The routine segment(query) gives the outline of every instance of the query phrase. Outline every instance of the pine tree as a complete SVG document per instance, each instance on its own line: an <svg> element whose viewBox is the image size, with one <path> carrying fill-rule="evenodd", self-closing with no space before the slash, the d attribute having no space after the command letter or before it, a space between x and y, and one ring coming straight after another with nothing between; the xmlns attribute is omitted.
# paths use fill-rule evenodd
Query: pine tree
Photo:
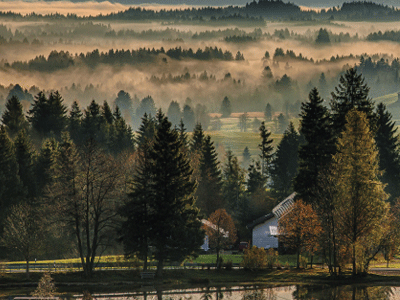
<svg viewBox="0 0 400 300"><path fill-rule="evenodd" d="M245 188L245 176L244 172L239 165L237 157L234 156L231 150L228 150L226 156L226 162L222 170L222 193L225 200L224 201L229 209L231 215L236 214L240 200L244 196Z"/></svg>
<svg viewBox="0 0 400 300"><path fill-rule="evenodd" d="M14 143L14 147L15 155L18 166L18 174L23 186L26 193L27 198L31 200L37 196L38 192L36 184L36 179L34 173L34 151L30 140L27 134L23 130L18 133Z"/></svg>
<svg viewBox="0 0 400 300"><path fill-rule="evenodd" d="M39 155L36 159L34 166L34 176L35 174L37 192L39 196L43 195L45 191L44 192L45 187L51 185L53 178L53 174L52 170L54 162L54 159L57 147L57 143L54 139L50 139L45 141Z"/></svg>
<svg viewBox="0 0 400 300"><path fill-rule="evenodd" d="M111 127L111 131L109 139L109 150L115 155L121 153L125 151L132 152L134 149L134 142L133 133L131 127L127 125L125 121L121 116L119 111L117 106L113 116L114 120Z"/></svg>
<svg viewBox="0 0 400 300"><path fill-rule="evenodd" d="M119 230L120 239L123 243L125 255L129 257L136 255L144 261L143 270L147 270L148 259L151 255L150 250L154 233L152 227L153 218L151 204L151 199L152 174L151 169L154 162L150 160L149 153L152 145L152 141L146 141L141 144L136 153L136 164L134 170L134 174L131 181L131 191L128 195L128 197L123 206L119 209L119 213L124 219L121 227Z"/></svg>
<svg viewBox="0 0 400 300"><path fill-rule="evenodd" d="M271 164L271 175L272 183L271 187L276 195L276 199L283 199L293 192L293 181L298 171L298 162L299 140L299 135L295 129L293 124L291 121L288 128L285 132L282 139L279 144Z"/></svg>
<svg viewBox="0 0 400 300"><path fill-rule="evenodd" d="M357 70L354 68L350 68L339 79L339 84L331 94L332 99L330 104L332 113L333 125L335 137L338 137L343 130L346 122L346 116L349 111L354 108L360 111L365 112L370 123L372 129L376 128L373 123L374 116L372 100L368 96L369 92L369 88L365 82L364 84L364 79L361 74L357 74Z"/></svg>
<svg viewBox="0 0 400 300"><path fill-rule="evenodd" d="M28 124L23 112L23 108L21 103L16 96L12 96L6 103L4 112L2 116L2 122L6 127L8 133L11 138L15 137L17 133L21 130L28 130Z"/></svg>
<svg viewBox="0 0 400 300"><path fill-rule="evenodd" d="M60 138L61 132L65 130L65 127L67 123L67 115L66 117L67 109L63 103L63 99L57 90L56 92L50 94L48 100L48 104L49 108L48 109L50 113L48 117L48 131L54 133L55 137Z"/></svg>
<svg viewBox="0 0 400 300"><path fill-rule="evenodd" d="M267 103L264 113L264 118L265 116L266 121L271 121L272 119L272 105L271 107L270 103Z"/></svg>
<svg viewBox="0 0 400 300"><path fill-rule="evenodd" d="M101 126L102 122L101 109L99 105L94 101L96 100L93 100L84 112L84 116L82 121L83 139L84 141L90 139L96 139L101 145L104 140L102 136L100 136Z"/></svg>
<svg viewBox="0 0 400 300"><path fill-rule="evenodd" d="M81 145L83 141L82 132L82 119L83 115L80 108L78 103L75 100L71 106L71 108L70 113L67 122L67 130L69 133L72 140L73 140L75 144L80 145Z"/></svg>
<svg viewBox="0 0 400 300"><path fill-rule="evenodd" d="M261 140L261 142L258 146L261 152L260 156L261 160L261 172L263 176L268 177L269 167L272 157L273 146L272 145L273 140L270 137L271 133L265 126L265 122L262 122L260 128L259 128Z"/></svg>
<svg viewBox="0 0 400 300"><path fill-rule="evenodd" d="M101 114L103 119L106 124L111 125L112 125L114 121L114 117L111 109L107 101L104 101L103 105L101 108Z"/></svg>
<svg viewBox="0 0 400 300"><path fill-rule="evenodd" d="M194 130L195 126L195 114L193 110L189 105L185 105L183 109L182 118L183 121L187 128L187 132L188 130L190 132Z"/></svg>
<svg viewBox="0 0 400 300"><path fill-rule="evenodd" d="M175 101L171 101L171 102L168 108L167 114L168 118L172 124L174 126L178 126L180 121L182 118L182 114L181 109L179 103Z"/></svg>
<svg viewBox="0 0 400 300"><path fill-rule="evenodd" d="M222 100L220 111L222 114L221 118L226 118L230 116L232 112L231 102L230 101L228 97L224 97L223 102Z"/></svg>
<svg viewBox="0 0 400 300"><path fill-rule="evenodd" d="M315 196L318 189L318 180L319 174L328 168L333 154L335 150L334 140L332 131L330 115L327 109L323 104L323 100L319 95L318 91L315 87L309 94L309 101L301 104L300 123L300 132L306 142L300 146L299 155L300 162L299 165L299 172L295 179L294 187L299 197L307 203L315 203L317 200Z"/></svg>
<svg viewBox="0 0 400 300"><path fill-rule="evenodd" d="M384 104L380 103L377 107L376 114L377 121L376 119L377 130L375 136L376 143L379 153L379 167L383 172L381 179L384 184L386 184L385 191L390 195L389 200L392 204L400 195L400 157L398 136L396 134L397 129L391 115L387 110Z"/></svg>
<svg viewBox="0 0 400 300"><path fill-rule="evenodd" d="M194 129L191 142L190 145L190 149L193 153L195 151L199 152L202 152L204 144L205 137L203 129L201 124L197 124Z"/></svg>
<svg viewBox="0 0 400 300"><path fill-rule="evenodd" d="M255 193L260 190L265 188L265 183L266 185L267 178L262 174L260 162L258 160L257 162L253 162L249 167L248 171L247 190L247 192L251 194Z"/></svg>
<svg viewBox="0 0 400 300"><path fill-rule="evenodd" d="M194 205L194 193L196 184L191 178L192 171L188 160L181 150L182 148L177 131L171 129L171 124L160 110L157 115L157 129L155 139L149 154L149 159L153 162L150 167L150 173L152 177L151 186L148 191L151 203L151 208L153 213L152 220L152 228L155 237L151 243L155 248L155 257L158 262L157 267L157 275L161 277L164 263L168 259L181 259L198 251L203 241L204 234L201 229L201 225L198 215L198 211Z"/></svg>
<svg viewBox="0 0 400 300"><path fill-rule="evenodd" d="M200 160L200 175L199 184L196 193L197 199L197 204L203 214L204 213L207 217L213 212L219 208L224 207L224 203L223 198L221 192L221 172L219 167L219 163L216 151L213 143L210 136L205 136L204 143Z"/></svg>
<svg viewBox="0 0 400 300"><path fill-rule="evenodd" d="M353 266L353 274L357 274L358 270L364 271L364 266L363 255L359 254L364 252L363 242L368 240L373 236L374 230L380 227L387 213L387 205L385 202L387 195L384 191L384 186L379 180L379 168L378 153L372 133L365 113L352 109L346 118L346 124L345 129L342 134L337 143L338 152L333 157L333 169L335 173L337 187L338 191L336 209L336 216L338 220L338 229L340 233L341 239L351 251L351 255ZM361 266L357 270L357 264Z"/></svg>
<svg viewBox="0 0 400 300"><path fill-rule="evenodd" d="M137 133L137 137L135 138L135 142L138 146L139 147L143 144L145 144L148 140L152 140L153 139L155 135L156 125L156 121L153 117L149 116L145 113L142 118L142 122L139 129Z"/></svg>
<svg viewBox="0 0 400 300"><path fill-rule="evenodd" d="M5 126L1 126L0 129L0 237L2 233L4 221L7 215L8 209L19 201L22 193L22 184L19 177L18 172L18 166L13 148L12 143L8 136L6 131Z"/></svg>
<svg viewBox="0 0 400 300"><path fill-rule="evenodd" d="M243 158L242 162L242 166L244 169L248 169L249 166L251 161L251 155L248 147L246 146L244 149L242 156Z"/></svg>
<svg viewBox="0 0 400 300"><path fill-rule="evenodd" d="M32 128L42 137L46 135L49 129L47 122L47 118L50 114L48 103L48 100L43 92L37 94L34 99L34 104L33 102L32 107L28 112L28 120L31 124Z"/></svg>

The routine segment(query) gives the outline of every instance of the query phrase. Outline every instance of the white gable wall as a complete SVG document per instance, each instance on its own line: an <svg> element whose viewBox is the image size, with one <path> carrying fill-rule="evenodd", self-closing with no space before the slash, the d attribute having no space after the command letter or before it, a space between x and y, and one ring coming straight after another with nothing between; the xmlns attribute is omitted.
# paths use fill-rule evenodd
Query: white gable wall
<svg viewBox="0 0 400 300"><path fill-rule="evenodd" d="M253 246L255 246L259 248L278 248L278 238L274 236L271 236L270 230L269 226L273 226L277 227L278 225L278 221L277 217L274 216L274 217L266 221L265 222L254 227L252 231L252 238Z"/></svg>

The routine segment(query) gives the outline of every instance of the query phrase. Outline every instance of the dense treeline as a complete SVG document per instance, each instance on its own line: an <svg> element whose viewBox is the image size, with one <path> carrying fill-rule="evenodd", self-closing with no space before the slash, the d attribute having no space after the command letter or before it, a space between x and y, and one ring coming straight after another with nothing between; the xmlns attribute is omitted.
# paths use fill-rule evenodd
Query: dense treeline
<svg viewBox="0 0 400 300"><path fill-rule="evenodd" d="M221 60L225 61L238 60L243 60L242 55L238 59L233 56L231 52L215 47L205 47L205 50L199 48L195 52L191 48L183 50L180 46L166 50L165 52L164 48L157 49L143 48L136 50L116 50L112 49L107 52L101 52L97 49L85 54L82 53L73 55L68 52L60 51L52 51L46 59L44 56L39 56L29 61L25 62L16 61L10 64L5 62L5 67L10 67L19 70L25 70L49 72L65 69L72 66L82 64L93 68L100 64L104 64L116 66L121 66L122 64L133 65L149 63L155 62L163 55L164 62L166 62L166 57L177 59L184 59L186 58L202 60Z"/></svg>
<svg viewBox="0 0 400 300"><path fill-rule="evenodd" d="M251 23L257 22L263 24L265 19L271 19L302 20L311 21L316 19L329 20L337 19L340 20L398 20L400 16L400 11L396 8L385 5L367 1L361 1L345 2L339 7L334 7L322 10L318 12L314 11L302 11L298 5L291 3L286 3L280 0L260 0L248 3L243 7L238 6L218 7L208 7L168 10L163 9L159 11L134 7L129 8L125 11L103 15L84 17L79 17L74 14L62 15L58 13L45 15L33 13L23 16L22 14L10 12L0 12L0 18L6 18L32 20L37 20L42 19L55 21L68 20L136 20L163 20L171 22L204 22L210 20L216 22L236 22L245 21Z"/></svg>

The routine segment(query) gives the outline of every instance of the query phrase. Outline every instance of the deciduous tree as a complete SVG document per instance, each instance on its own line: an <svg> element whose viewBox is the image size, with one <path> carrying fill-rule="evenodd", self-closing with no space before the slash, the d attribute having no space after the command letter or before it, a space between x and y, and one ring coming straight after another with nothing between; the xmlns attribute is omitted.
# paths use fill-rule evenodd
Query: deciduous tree
<svg viewBox="0 0 400 300"><path fill-rule="evenodd" d="M311 205L307 204L300 199L299 198L294 204L289 211L282 216L279 220L279 230L280 238L286 247L296 249L297 257L297 268L299 268L299 256L302 251L307 251L312 252L316 250L318 241L318 237L321 231L320 221L317 215Z"/></svg>
<svg viewBox="0 0 400 300"><path fill-rule="evenodd" d="M226 211L225 209L221 208L211 214L205 227L206 233L209 239L210 247L215 248L217 253L217 268L220 267L220 260L219 258L220 252L225 246L231 245L235 242L237 238L236 233L236 229L233 221L230 215Z"/></svg>
<svg viewBox="0 0 400 300"><path fill-rule="evenodd" d="M385 202L387 195L384 191L384 186L379 180L378 151L365 113L352 108L347 115L345 129L342 134L337 143L337 148L338 152L333 156L333 164L334 174L338 191L336 201L336 215L338 222L338 229L342 240L346 242L348 248L351 249L351 255L353 267L353 274L358 274L357 264L363 264L363 261L357 261L357 251L365 251L361 241L367 238L380 226L386 216L388 207ZM361 270L364 270L364 266L361 266Z"/></svg>

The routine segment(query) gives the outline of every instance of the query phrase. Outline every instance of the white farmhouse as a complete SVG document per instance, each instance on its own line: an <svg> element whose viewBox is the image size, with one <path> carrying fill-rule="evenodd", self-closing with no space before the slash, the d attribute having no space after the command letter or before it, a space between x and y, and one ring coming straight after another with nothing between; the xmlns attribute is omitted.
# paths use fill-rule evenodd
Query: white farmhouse
<svg viewBox="0 0 400 300"><path fill-rule="evenodd" d="M248 225L246 226L252 230L252 245L257 247L266 249L271 248L278 248L278 221L282 215L290 209L294 202L294 198L297 193L292 193L291 195L277 205L272 211L272 212L257 219Z"/></svg>

